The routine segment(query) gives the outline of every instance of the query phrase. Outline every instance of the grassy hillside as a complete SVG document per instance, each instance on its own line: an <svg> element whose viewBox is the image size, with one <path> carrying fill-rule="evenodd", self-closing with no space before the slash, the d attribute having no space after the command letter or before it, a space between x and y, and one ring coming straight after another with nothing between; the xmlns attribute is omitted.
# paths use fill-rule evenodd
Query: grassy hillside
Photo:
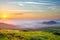
<svg viewBox="0 0 60 40"><path fill-rule="evenodd" d="M40 31L24 31L16 30L12 30L0 29L0 40L60 40L60 34L57 34L57 35L52 32Z"/></svg>
<svg viewBox="0 0 60 40"><path fill-rule="evenodd" d="M55 26L57 27L45 27L38 30L44 31L51 32L59 32L60 34L60 26Z"/></svg>

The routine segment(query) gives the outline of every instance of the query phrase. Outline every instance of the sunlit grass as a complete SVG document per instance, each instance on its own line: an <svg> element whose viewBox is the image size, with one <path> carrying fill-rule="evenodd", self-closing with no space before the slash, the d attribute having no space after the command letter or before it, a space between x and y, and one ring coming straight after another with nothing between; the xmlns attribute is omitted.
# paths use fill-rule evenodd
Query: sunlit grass
<svg viewBox="0 0 60 40"><path fill-rule="evenodd" d="M56 35L55 35L51 32L38 31L26 31L14 30L8 30L2 29L4 30L0 30L0 34L1 34L0 36L0 40L36 40L34 39L39 40L60 40L60 36Z"/></svg>

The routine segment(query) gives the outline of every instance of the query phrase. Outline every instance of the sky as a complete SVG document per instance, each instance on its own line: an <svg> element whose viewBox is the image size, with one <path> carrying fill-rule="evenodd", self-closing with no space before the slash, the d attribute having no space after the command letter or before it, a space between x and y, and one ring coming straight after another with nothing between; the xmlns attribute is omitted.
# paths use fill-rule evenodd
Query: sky
<svg viewBox="0 0 60 40"><path fill-rule="evenodd" d="M59 19L60 17L60 0L0 0L0 18L11 18L24 19Z"/></svg>

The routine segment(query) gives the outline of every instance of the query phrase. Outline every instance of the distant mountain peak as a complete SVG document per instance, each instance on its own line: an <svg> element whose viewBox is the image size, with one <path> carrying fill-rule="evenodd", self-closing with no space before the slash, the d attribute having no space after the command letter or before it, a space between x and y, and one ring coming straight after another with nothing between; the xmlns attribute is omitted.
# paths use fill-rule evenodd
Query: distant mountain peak
<svg viewBox="0 0 60 40"><path fill-rule="evenodd" d="M46 22L41 23L43 24L57 24L59 22L53 21L50 21Z"/></svg>

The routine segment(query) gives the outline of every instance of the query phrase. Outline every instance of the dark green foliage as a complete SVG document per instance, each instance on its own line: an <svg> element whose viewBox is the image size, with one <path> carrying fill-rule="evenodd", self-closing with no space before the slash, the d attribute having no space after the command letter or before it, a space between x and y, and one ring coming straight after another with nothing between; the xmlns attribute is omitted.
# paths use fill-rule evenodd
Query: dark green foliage
<svg viewBox="0 0 60 40"><path fill-rule="evenodd" d="M52 34L60 36L60 33L59 32L55 32Z"/></svg>
<svg viewBox="0 0 60 40"><path fill-rule="evenodd" d="M39 37L30 37L30 40L43 40Z"/></svg>
<svg viewBox="0 0 60 40"><path fill-rule="evenodd" d="M2 38L6 37L6 35L1 33L0 34L0 38Z"/></svg>

